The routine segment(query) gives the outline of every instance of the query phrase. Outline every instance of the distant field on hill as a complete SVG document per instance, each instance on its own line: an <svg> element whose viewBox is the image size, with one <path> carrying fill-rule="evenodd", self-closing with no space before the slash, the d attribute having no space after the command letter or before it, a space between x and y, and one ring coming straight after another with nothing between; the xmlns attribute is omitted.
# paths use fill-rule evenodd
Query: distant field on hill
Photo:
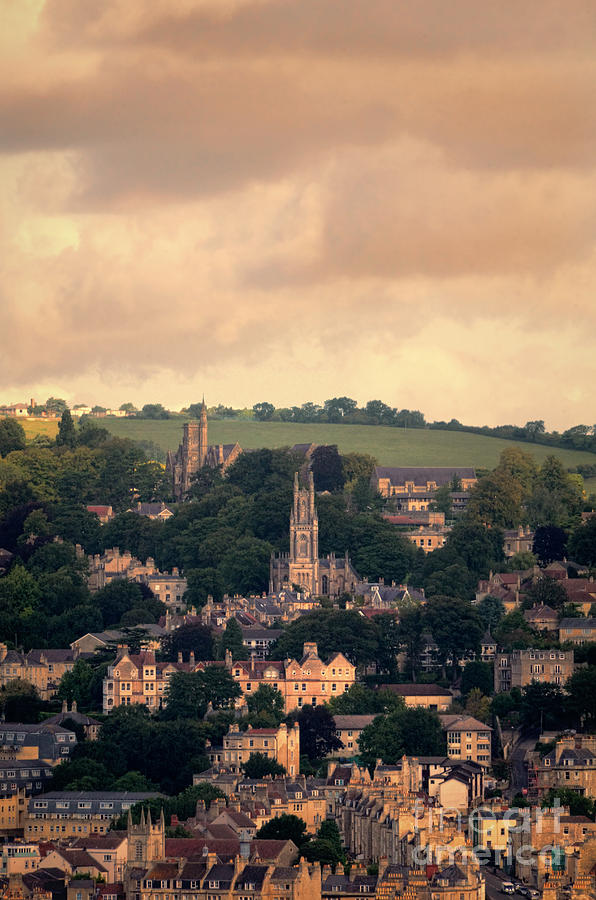
<svg viewBox="0 0 596 900"><path fill-rule="evenodd" d="M566 466L596 463L596 455L584 452L550 448L461 432L416 429L408 430L377 426L350 426L323 424L266 423L242 420L211 420L209 424L209 443L232 443L237 440L243 448L279 447L302 443L336 444L341 452L359 452L371 454L382 464L389 465L451 466L459 465L491 468L495 466L503 449L514 446L532 453L538 462L553 453L560 457ZM109 429L113 434L135 440L150 440L165 450L176 449L182 438L183 418L159 421L147 420L106 418L98 420L97 424ZM56 434L57 421L25 421L24 426L30 439L37 433Z"/></svg>
<svg viewBox="0 0 596 900"><path fill-rule="evenodd" d="M58 419L52 419L47 420L41 419L23 419L19 420L25 431L27 439L30 440L39 435L47 435L52 438L56 436L58 429Z"/></svg>

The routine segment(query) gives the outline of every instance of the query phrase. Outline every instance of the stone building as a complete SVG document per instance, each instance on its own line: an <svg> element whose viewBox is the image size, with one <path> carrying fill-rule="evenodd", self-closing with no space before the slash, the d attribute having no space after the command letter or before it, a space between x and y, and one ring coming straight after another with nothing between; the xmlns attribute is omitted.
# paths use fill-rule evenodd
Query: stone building
<svg viewBox="0 0 596 900"><path fill-rule="evenodd" d="M477 483L475 469L466 467L398 467L376 466L371 479L372 488L386 498L394 498L397 509L406 511L427 510L433 501L436 489L458 482L462 489L453 491L454 508L462 502L465 506L465 499L469 490Z"/></svg>
<svg viewBox="0 0 596 900"><path fill-rule="evenodd" d="M515 649L510 652L498 652L495 657L494 672L494 692L508 692L514 687L523 687L535 681L541 683L548 683L563 685L574 672L574 651L524 649Z"/></svg>
<svg viewBox="0 0 596 900"><path fill-rule="evenodd" d="M205 667L206 663L196 662L192 650L187 664L180 659L176 662L157 662L153 650L142 651L137 654L130 653L128 645L123 644L118 647L115 662L107 668L107 676L103 681L103 712L108 713L118 706L137 704L146 705L153 713L164 706L169 680L172 674L182 671L190 672L197 671Z"/></svg>
<svg viewBox="0 0 596 900"><path fill-rule="evenodd" d="M553 788L568 788L582 795L592 798L596 797L596 735L567 735L556 741L556 747L548 753L534 766L536 777L536 785L539 796Z"/></svg>
<svg viewBox="0 0 596 900"><path fill-rule="evenodd" d="M491 761L491 727L468 715L440 715L440 719L443 730L446 732L448 756L453 759L464 759L479 763L485 766L489 766Z"/></svg>
<svg viewBox="0 0 596 900"><path fill-rule="evenodd" d="M18 679L26 681L35 687L43 701L47 701L55 696L62 676L73 669L76 659L76 653L71 649L32 649L26 653L16 650L9 650L6 644L0 642L0 687Z"/></svg>
<svg viewBox="0 0 596 900"><path fill-rule="evenodd" d="M157 792L77 791L54 791L31 797L24 815L23 829L26 840L64 840L69 837L86 838L95 833L108 833L112 822L123 813L131 809L135 804L144 800L159 797ZM151 837L151 832L139 838L144 848ZM131 842L129 837L129 853L136 854L135 842Z"/></svg>
<svg viewBox="0 0 596 900"><path fill-rule="evenodd" d="M281 693L284 701L284 710L287 714L308 704L314 706L323 704L348 691L355 682L355 667L342 653L336 653L326 662L319 657L317 644L313 642L305 642L303 648L303 659L269 660L261 661L254 658L243 661L225 661L230 668L232 676L242 690L242 698L238 701L238 705L245 703L247 697L255 693L262 684L268 684Z"/></svg>
<svg viewBox="0 0 596 900"><path fill-rule="evenodd" d="M336 557L334 553L320 559L318 549L318 516L316 511L313 475L309 470L307 488L303 490L300 486L298 473L295 474L292 510L290 514L290 553L273 554L270 563L270 593L278 592L296 585L300 590L309 594L327 596L337 596L344 592L354 592L357 583L361 580L351 563L347 554L343 557Z"/></svg>
<svg viewBox="0 0 596 900"><path fill-rule="evenodd" d="M233 771L241 771L243 763L247 762L252 754L258 753L274 760L285 769L288 775L293 776L299 774L300 758L300 730L298 724L288 727L284 722L277 728L253 728L249 725L247 731L240 731L238 724L234 723L229 726L228 732L223 739L223 747L209 747L206 752L212 764L219 762Z"/></svg>
<svg viewBox="0 0 596 900"><path fill-rule="evenodd" d="M176 501L183 502L186 498L190 489L193 478L202 467L207 466L215 468L220 466L224 470L235 461L242 452L238 443L212 445L208 445L208 427L206 406L203 399L199 422L186 422L183 427L183 439L176 452L168 451L166 465L166 471L172 480L173 495Z"/></svg>
<svg viewBox="0 0 596 900"><path fill-rule="evenodd" d="M132 900L169 900L181 891L181 896L193 900L246 900L256 898L267 900L321 900L321 871L319 863L309 866L304 858L295 866L279 866L251 861L241 856L235 857L231 863L221 863L214 852L209 852L205 856L192 859L179 858L174 861L156 861L146 869L132 870L127 895Z"/></svg>

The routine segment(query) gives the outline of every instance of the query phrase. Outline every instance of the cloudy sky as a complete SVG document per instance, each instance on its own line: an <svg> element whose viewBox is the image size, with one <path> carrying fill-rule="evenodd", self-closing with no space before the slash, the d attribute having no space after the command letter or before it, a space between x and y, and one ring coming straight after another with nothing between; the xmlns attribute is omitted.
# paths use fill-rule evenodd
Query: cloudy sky
<svg viewBox="0 0 596 900"><path fill-rule="evenodd" d="M592 0L415 0L0 0L0 402L59 395L74 403L161 402L174 409L199 399L241 406L264 400L287 406L343 394L423 410L428 417L492 424L544 418L551 428L596 421L596 14Z"/></svg>

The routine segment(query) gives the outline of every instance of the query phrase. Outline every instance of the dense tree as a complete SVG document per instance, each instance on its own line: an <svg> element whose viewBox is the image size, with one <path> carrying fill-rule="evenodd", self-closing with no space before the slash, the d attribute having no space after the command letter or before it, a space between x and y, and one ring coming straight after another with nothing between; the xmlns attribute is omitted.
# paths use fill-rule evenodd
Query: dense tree
<svg viewBox="0 0 596 900"><path fill-rule="evenodd" d="M542 604L547 605L554 609L560 609L567 601L567 592L561 583L555 579L544 575L537 579L525 590L523 603L524 607L528 608L534 605L538 605Z"/></svg>
<svg viewBox="0 0 596 900"><path fill-rule="evenodd" d="M379 690L374 690L361 683L356 683L347 691L338 696L333 698L329 705L329 709L333 715L352 715L385 714L405 706L403 698L389 689Z"/></svg>
<svg viewBox="0 0 596 900"><path fill-rule="evenodd" d="M443 664L450 660L455 664L470 654L478 651L483 632L483 625L477 610L468 601L444 596L435 596L430 598L424 610L423 621L426 628L430 630L439 648L440 657Z"/></svg>
<svg viewBox="0 0 596 900"><path fill-rule="evenodd" d="M467 696L465 707L465 712L469 715L485 723L489 720L491 709L491 702L489 697L484 694L479 687L472 688ZM492 693L492 684L489 690L489 694Z"/></svg>
<svg viewBox="0 0 596 900"><path fill-rule="evenodd" d="M284 701L281 692L269 684L262 683L256 691L246 698L249 722L254 727L277 727L283 718L284 708Z"/></svg>
<svg viewBox="0 0 596 900"><path fill-rule="evenodd" d="M569 546L569 550L571 558L578 563L592 567L596 567L596 516L591 516L586 522L576 527L570 540Z"/></svg>
<svg viewBox="0 0 596 900"><path fill-rule="evenodd" d="M325 706L316 706L306 705L297 713L292 713L288 718L289 723L296 721L300 728L300 751L312 761L321 760L342 747L341 742L337 734L332 715Z"/></svg>
<svg viewBox="0 0 596 900"><path fill-rule="evenodd" d="M224 656L226 651L230 652L234 661L247 658L247 651L243 641L243 633L238 621L234 616L227 621L221 641L221 656Z"/></svg>
<svg viewBox="0 0 596 900"><path fill-rule="evenodd" d="M354 452L342 454L341 458L344 481L347 488L353 487L359 480L363 479L368 483L373 473L376 462L375 458L367 454Z"/></svg>
<svg viewBox="0 0 596 900"><path fill-rule="evenodd" d="M377 759L381 759L388 764L393 764L399 761L402 756L440 755L445 753L445 739L438 716L433 712L420 708L411 708L406 707L397 709L386 716L379 716L363 730L360 739L360 755L362 760L369 768L373 768Z"/></svg>
<svg viewBox="0 0 596 900"><path fill-rule="evenodd" d="M243 765L243 770L246 777L250 779L261 779L268 776L274 777L286 774L285 768L274 759L262 753L251 753L248 759Z"/></svg>
<svg viewBox="0 0 596 900"><path fill-rule="evenodd" d="M172 632L166 647L163 648L171 660L176 660L180 652L185 657L192 651L195 655L196 660L211 660L215 659L213 634L207 626L200 624L184 625Z"/></svg>
<svg viewBox="0 0 596 900"><path fill-rule="evenodd" d="M121 579L115 579L95 593L94 598L96 605L101 611L105 627L119 623L123 615L130 610L142 608L147 610L147 612L161 614L164 610L163 604L155 600L152 594L148 597L139 584Z"/></svg>
<svg viewBox="0 0 596 900"><path fill-rule="evenodd" d="M8 721L34 723L38 721L42 705L37 689L27 681L17 678L4 684L0 689L0 711L4 720Z"/></svg>
<svg viewBox="0 0 596 900"><path fill-rule="evenodd" d="M342 460L336 445L320 445L314 449L311 459L311 470L313 474L314 486L317 491L327 491L331 492L342 490L345 482Z"/></svg>
<svg viewBox="0 0 596 900"><path fill-rule="evenodd" d="M540 728L540 730L560 729L564 724L564 694L560 687L551 683L533 682L522 689L522 695L521 716L524 726L528 728Z"/></svg>
<svg viewBox="0 0 596 900"><path fill-rule="evenodd" d="M333 423L340 422L356 410L357 406L357 402L347 397L341 397L339 398L333 398L325 401L324 408L328 421Z"/></svg>
<svg viewBox="0 0 596 900"><path fill-rule="evenodd" d="M6 417L7 418L0 418L0 457L4 457L9 453L15 451L24 450L26 445L26 436L23 426L17 420Z"/></svg>
<svg viewBox="0 0 596 900"><path fill-rule="evenodd" d="M509 528L515 527L522 521L523 515L522 503L524 498L523 489L519 481L503 471L497 470L480 479L475 487L471 490L467 509L467 513L470 519L477 521L486 526L492 527Z"/></svg>
<svg viewBox="0 0 596 900"><path fill-rule="evenodd" d="M391 407L379 400L371 400L366 403L365 410L366 416L370 424L379 425L393 425L395 421L397 410Z"/></svg>
<svg viewBox="0 0 596 900"><path fill-rule="evenodd" d="M269 580L269 567L272 549L271 544L266 541L248 536L238 538L223 556L219 567L224 584L228 592L244 595L256 592L260 593L268 588Z"/></svg>
<svg viewBox="0 0 596 900"><path fill-rule="evenodd" d="M241 696L241 690L226 668L220 665L214 665L197 672L181 672L173 674L169 681L167 693L167 705L162 712L162 718L167 720L195 718L203 718L210 702L214 709L227 709L232 707L235 700Z"/></svg>
<svg viewBox="0 0 596 900"><path fill-rule="evenodd" d="M462 671L461 686L461 692L466 697L473 689L479 689L483 695L491 695L493 691L493 670L490 664L477 660L468 662Z"/></svg>
<svg viewBox="0 0 596 900"><path fill-rule="evenodd" d="M257 832L256 837L260 840L291 840L300 851L309 840L306 830L306 823L300 818L294 815L282 814L271 819L262 826Z"/></svg>
<svg viewBox="0 0 596 900"><path fill-rule="evenodd" d="M44 405L45 409L49 412L53 412L61 415L61 414L68 409L66 401L61 398L50 397L46 401Z"/></svg>
<svg viewBox="0 0 596 900"><path fill-rule="evenodd" d="M580 513L583 501L582 487L573 476L569 475L564 469L560 459L554 456L549 456L542 465L537 476L535 487L527 503L527 510L531 524L535 526L548 525L564 527L571 523Z"/></svg>
<svg viewBox="0 0 596 900"><path fill-rule="evenodd" d="M77 436L76 429L70 412L67 408L63 413L58 428L58 433L56 437L56 444L59 446L73 448L77 442Z"/></svg>
<svg viewBox="0 0 596 900"><path fill-rule="evenodd" d="M500 646L507 650L516 649L522 649L534 646L540 645L540 637L536 631L530 627L525 618L521 609L515 609L504 617L497 628L495 629L494 636Z"/></svg>
<svg viewBox="0 0 596 900"><path fill-rule="evenodd" d="M590 664L584 667L578 668L567 682L566 689L568 696L566 705L570 715L575 718L575 726L592 734L596 728L596 665Z"/></svg>
<svg viewBox="0 0 596 900"><path fill-rule="evenodd" d="M541 804L543 808L552 808L556 806L568 807L571 816L585 816L594 820L596 811L594 801L590 796L586 796L571 788L562 787L552 788L546 792L542 798Z"/></svg>
<svg viewBox="0 0 596 900"><path fill-rule="evenodd" d="M355 610L345 611L331 610L318 610L304 615L287 626L271 649L270 656L274 659L301 658L304 642L317 642L319 655L325 660L335 652L341 652L356 665L376 660L379 644L378 633L375 625Z"/></svg>
<svg viewBox="0 0 596 900"><path fill-rule="evenodd" d="M452 493L450 484L446 484L440 486L434 493L432 502L430 508L434 511L442 512L445 516L446 519L450 519L452 515Z"/></svg>
<svg viewBox="0 0 596 900"><path fill-rule="evenodd" d="M337 823L329 819L322 822L314 838L309 841L303 848L303 856L311 862L319 862L321 866L329 865L334 867L339 863L346 863L346 857Z"/></svg>
<svg viewBox="0 0 596 900"><path fill-rule="evenodd" d="M485 627L493 632L498 626L505 614L505 609L503 603L500 599L489 594L481 600L477 607L478 613Z"/></svg>
<svg viewBox="0 0 596 900"><path fill-rule="evenodd" d="M194 607L199 610L206 602L210 595L216 601L222 600L223 592L223 582L219 573L215 567L206 567L206 568L186 570L185 574L187 579L187 589L183 598L188 607Z"/></svg>
<svg viewBox="0 0 596 900"><path fill-rule="evenodd" d="M264 401L254 404L252 410L253 408L254 417L259 421L269 421L272 419L275 412L274 404Z"/></svg>
<svg viewBox="0 0 596 900"><path fill-rule="evenodd" d="M156 419L170 419L170 413L164 408L162 404L156 403L152 404L145 404L142 408L141 412L136 414L141 418Z"/></svg>
<svg viewBox="0 0 596 900"><path fill-rule="evenodd" d="M71 671L65 673L62 677L58 686L57 697L62 700L66 700L70 704L75 700L79 709L89 710L101 705L102 693L98 696L97 687L96 670L90 663L83 659L77 659Z"/></svg>
<svg viewBox="0 0 596 900"><path fill-rule="evenodd" d="M535 528L535 533L532 550L533 554L537 556L540 564L545 566L554 561L563 559L566 555L567 534L564 530L556 526L550 525L542 525Z"/></svg>

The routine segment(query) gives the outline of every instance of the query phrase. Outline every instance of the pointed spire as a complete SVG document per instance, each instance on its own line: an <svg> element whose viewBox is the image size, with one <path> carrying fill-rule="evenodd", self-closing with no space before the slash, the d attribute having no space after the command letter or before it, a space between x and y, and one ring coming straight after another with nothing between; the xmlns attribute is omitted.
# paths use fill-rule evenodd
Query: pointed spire
<svg viewBox="0 0 596 900"><path fill-rule="evenodd" d="M131 809L130 806L128 810L127 825L127 830L129 834L129 836L132 831L133 826Z"/></svg>
<svg viewBox="0 0 596 900"><path fill-rule="evenodd" d="M144 807L141 808L140 826L144 829L146 825Z"/></svg>
<svg viewBox="0 0 596 900"><path fill-rule="evenodd" d="M165 830L165 821L164 810L163 806L162 806L160 814L160 827L164 832Z"/></svg>
<svg viewBox="0 0 596 900"><path fill-rule="evenodd" d="M150 808L148 808L147 813L147 827L149 831L151 830L152 826L152 821L151 812Z"/></svg>

